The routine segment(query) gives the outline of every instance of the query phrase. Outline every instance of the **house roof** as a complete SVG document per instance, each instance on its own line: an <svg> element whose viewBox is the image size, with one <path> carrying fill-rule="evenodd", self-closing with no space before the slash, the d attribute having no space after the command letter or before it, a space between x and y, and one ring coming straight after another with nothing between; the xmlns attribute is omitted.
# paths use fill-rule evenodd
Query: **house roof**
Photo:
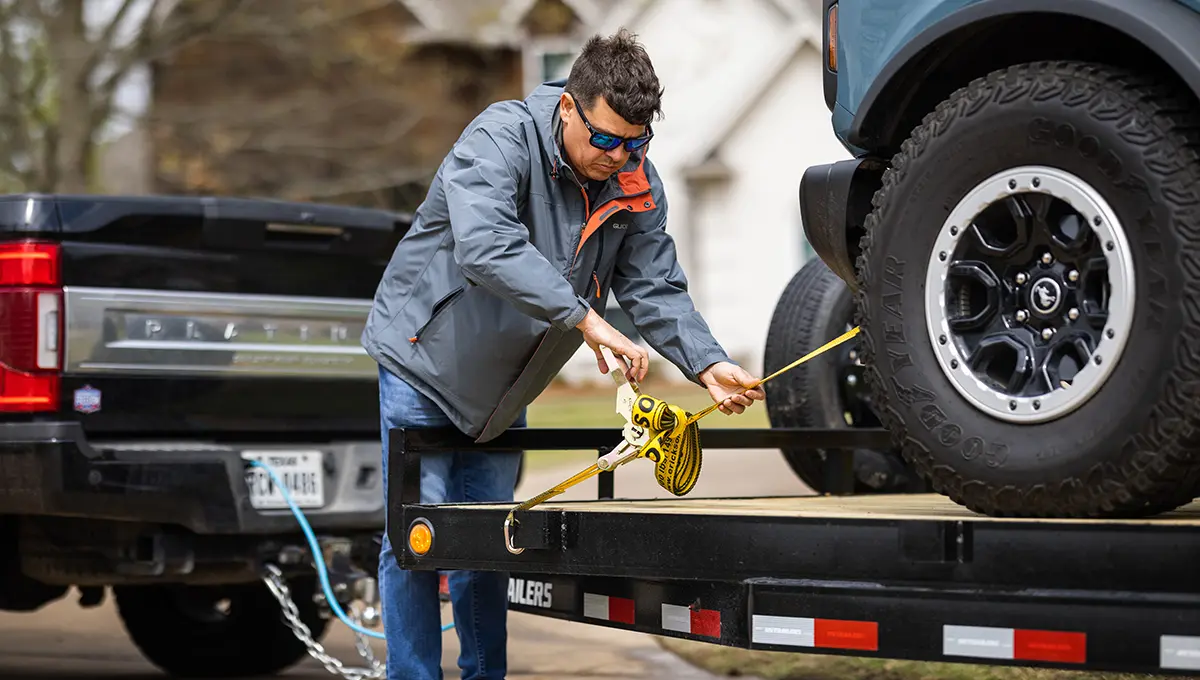
<svg viewBox="0 0 1200 680"><path fill-rule="evenodd" d="M520 45L526 40L522 23L526 16L536 5L539 0L398 0L415 16L422 28L411 37L418 41L442 40L497 44ZM608 6L603 7L595 0L559 0L573 11L584 25L589 25L601 19Z"/></svg>

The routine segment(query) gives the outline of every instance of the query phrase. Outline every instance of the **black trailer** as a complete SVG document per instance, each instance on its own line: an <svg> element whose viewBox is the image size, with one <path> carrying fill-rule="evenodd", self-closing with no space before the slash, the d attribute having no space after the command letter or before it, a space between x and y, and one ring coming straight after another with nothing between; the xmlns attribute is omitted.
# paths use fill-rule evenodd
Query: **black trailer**
<svg viewBox="0 0 1200 680"><path fill-rule="evenodd" d="M517 515L512 551L505 544L502 525L513 505L475 504L422 505L419 496L419 461L422 453L443 450L607 450L620 435L612 430L515 429L482 446L452 431L393 430L390 434L388 526L401 567L414 570L486 570L510 572L510 601L513 611L749 649L935 661L1180 675L1200 673L1200 502L1149 519L1010 519L979 516L936 494L644 500L614 500L611 473L602 473L597 501L552 501ZM738 455L721 449L887 446L884 430L705 429L705 455ZM409 534L429 536L428 545L413 549ZM635 474L641 461L633 461L621 474Z"/></svg>

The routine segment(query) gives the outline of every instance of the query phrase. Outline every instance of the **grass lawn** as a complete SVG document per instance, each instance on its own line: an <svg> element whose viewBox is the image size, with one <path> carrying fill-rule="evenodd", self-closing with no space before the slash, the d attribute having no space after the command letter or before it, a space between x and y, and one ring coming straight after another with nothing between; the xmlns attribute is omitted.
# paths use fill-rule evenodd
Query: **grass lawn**
<svg viewBox="0 0 1200 680"><path fill-rule="evenodd" d="M612 428L613 434L612 445L619 443L624 420L615 411L616 385L594 388L572 388L553 386L545 391L529 408L528 416L529 426L535 428ZM712 403L706 390L694 385L659 384L642 386L643 392L677 405L692 413L699 411ZM584 467L597 457L597 452L528 451L526 460L527 470L545 469L552 466ZM765 405L759 401L742 415L727 416L719 412L714 412L699 422L702 431L705 427L716 428L745 427L757 428L769 426Z"/></svg>
<svg viewBox="0 0 1200 680"><path fill-rule="evenodd" d="M722 677L755 677L764 680L1156 680L1168 680L1167 676L1139 676L1123 674L1031 669L1008 667L992 667L979 665L862 659L847 657L766 652L755 652L669 638L658 638L662 646L692 664Z"/></svg>

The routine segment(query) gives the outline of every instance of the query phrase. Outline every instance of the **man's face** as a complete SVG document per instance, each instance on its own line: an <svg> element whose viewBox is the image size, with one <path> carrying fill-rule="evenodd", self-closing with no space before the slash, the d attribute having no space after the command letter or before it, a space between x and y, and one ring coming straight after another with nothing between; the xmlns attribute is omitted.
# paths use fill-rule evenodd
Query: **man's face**
<svg viewBox="0 0 1200 680"><path fill-rule="evenodd" d="M628 139L640 137L646 133L646 126L630 124L610 108L604 97L597 97L591 108L583 111L581 116L574 97L564 92L561 98L560 115L562 119L564 144L568 159L575 171L592 180L602 181L607 179L627 163L630 153L624 142L607 151L592 144L592 135L598 133Z"/></svg>

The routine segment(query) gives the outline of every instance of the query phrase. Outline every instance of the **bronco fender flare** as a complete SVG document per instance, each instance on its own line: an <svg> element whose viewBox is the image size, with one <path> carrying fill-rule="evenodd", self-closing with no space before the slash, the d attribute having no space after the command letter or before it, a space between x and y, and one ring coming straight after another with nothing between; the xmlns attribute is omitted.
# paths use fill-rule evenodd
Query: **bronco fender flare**
<svg viewBox="0 0 1200 680"><path fill-rule="evenodd" d="M1167 64L1194 93L1200 94L1200 50L1197 41L1200 36L1200 13L1174 0L1052 0L980 0L950 14L923 30L902 46L882 68L863 97L847 135L849 144L865 149L877 147L889 108L895 108L895 95L906 89L928 53L939 48L939 44L962 30L980 26L997 19L1010 18L1025 14L1057 14L1086 19L1124 34L1145 46Z"/></svg>

